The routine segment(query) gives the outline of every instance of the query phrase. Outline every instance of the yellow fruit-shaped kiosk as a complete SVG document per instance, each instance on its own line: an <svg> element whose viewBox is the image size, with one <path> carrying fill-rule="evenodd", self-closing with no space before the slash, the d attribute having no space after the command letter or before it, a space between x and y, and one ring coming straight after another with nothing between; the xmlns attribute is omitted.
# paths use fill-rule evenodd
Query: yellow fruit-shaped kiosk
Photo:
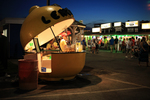
<svg viewBox="0 0 150 100"><path fill-rule="evenodd" d="M84 52L62 52L58 51L54 52L46 51L46 53L41 52L40 47L41 46L57 36L71 25L74 21L75 20L71 12L68 8L63 9L59 6L56 6L53 5L49 6L42 6L44 7L35 6L31 7L29 11L29 15L27 16L22 25L20 33L20 39L22 46L27 53L25 53L24 58L25 59L37 59L38 61L39 78L44 79L50 81L58 81L62 79L65 80L69 80L74 78L83 68L85 63L85 59L86 53Z"/></svg>

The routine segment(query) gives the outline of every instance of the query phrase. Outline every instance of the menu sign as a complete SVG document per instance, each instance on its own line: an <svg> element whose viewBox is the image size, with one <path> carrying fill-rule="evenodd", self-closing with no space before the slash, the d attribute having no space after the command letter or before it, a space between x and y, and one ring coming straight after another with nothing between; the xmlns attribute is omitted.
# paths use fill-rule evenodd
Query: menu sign
<svg viewBox="0 0 150 100"><path fill-rule="evenodd" d="M115 22L114 25L116 27L121 26L121 22Z"/></svg>
<svg viewBox="0 0 150 100"><path fill-rule="evenodd" d="M142 23L142 29L150 29L150 23Z"/></svg>
<svg viewBox="0 0 150 100"><path fill-rule="evenodd" d="M92 32L97 32L101 33L101 28L99 27L95 28L92 28Z"/></svg>
<svg viewBox="0 0 150 100"><path fill-rule="evenodd" d="M105 24L101 24L101 29L111 28L111 23L107 23Z"/></svg>
<svg viewBox="0 0 150 100"><path fill-rule="evenodd" d="M139 26L139 22L137 21L129 21L131 22L126 22L125 25L127 27L138 27Z"/></svg>

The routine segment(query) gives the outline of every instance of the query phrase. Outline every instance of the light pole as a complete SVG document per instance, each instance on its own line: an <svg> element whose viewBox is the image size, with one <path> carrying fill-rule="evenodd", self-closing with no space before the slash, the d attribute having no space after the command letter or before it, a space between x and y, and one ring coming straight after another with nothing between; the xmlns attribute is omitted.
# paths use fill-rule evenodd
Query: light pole
<svg viewBox="0 0 150 100"><path fill-rule="evenodd" d="M50 0L47 0L47 6L51 5L50 4Z"/></svg>

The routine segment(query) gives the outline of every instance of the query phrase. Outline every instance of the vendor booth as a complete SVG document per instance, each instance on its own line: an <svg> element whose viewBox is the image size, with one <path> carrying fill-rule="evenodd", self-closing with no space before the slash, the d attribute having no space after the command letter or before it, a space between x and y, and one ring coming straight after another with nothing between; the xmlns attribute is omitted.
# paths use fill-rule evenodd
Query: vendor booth
<svg viewBox="0 0 150 100"><path fill-rule="evenodd" d="M29 14L22 25L20 33L20 38L22 46L25 51L24 59L31 60L29 59L34 59L38 61L39 78L50 81L69 80L74 78L83 68L85 63L85 59L86 53L82 51L82 46L80 42L71 42L74 43L70 45L67 50L63 51L61 50L60 45L57 38L56 37L63 32L69 27L70 27L75 20L71 12L68 8L63 9L59 6L55 5L50 5L52 6L45 6L41 7L37 6L34 6L30 8ZM41 50L40 46L41 46L53 39L55 39L59 48L56 50L49 50L45 49Z"/></svg>

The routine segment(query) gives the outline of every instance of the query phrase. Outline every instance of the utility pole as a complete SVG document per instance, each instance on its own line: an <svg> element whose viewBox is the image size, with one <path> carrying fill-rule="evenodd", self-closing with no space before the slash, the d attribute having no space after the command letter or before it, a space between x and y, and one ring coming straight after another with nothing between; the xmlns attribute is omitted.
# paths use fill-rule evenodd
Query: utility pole
<svg viewBox="0 0 150 100"><path fill-rule="evenodd" d="M47 0L47 6L51 5L50 4L50 0Z"/></svg>

